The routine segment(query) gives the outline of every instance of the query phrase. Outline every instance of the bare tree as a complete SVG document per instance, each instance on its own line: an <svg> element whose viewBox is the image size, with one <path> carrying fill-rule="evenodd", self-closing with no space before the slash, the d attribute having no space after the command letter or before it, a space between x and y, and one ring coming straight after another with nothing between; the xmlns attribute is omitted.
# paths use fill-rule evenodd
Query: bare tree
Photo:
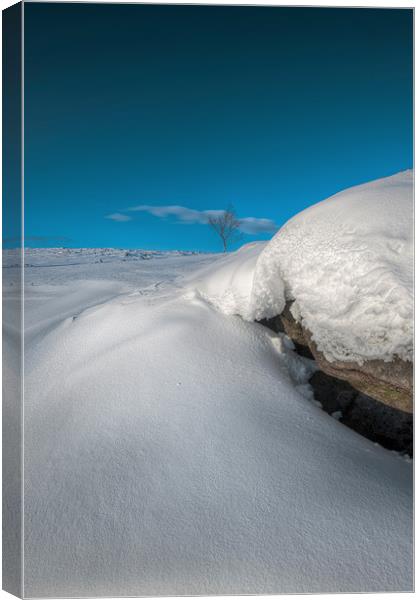
<svg viewBox="0 0 420 600"><path fill-rule="evenodd" d="M224 252L227 252L228 246L242 237L239 230L240 226L240 221L238 220L233 206L229 205L227 209L221 213L208 216L208 223L213 230L218 234L222 242Z"/></svg>

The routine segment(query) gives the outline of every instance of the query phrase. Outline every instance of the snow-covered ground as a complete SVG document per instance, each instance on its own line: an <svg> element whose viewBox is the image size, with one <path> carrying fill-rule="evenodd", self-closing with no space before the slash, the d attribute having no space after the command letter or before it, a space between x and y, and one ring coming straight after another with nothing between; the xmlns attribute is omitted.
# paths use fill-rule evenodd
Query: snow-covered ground
<svg viewBox="0 0 420 600"><path fill-rule="evenodd" d="M288 340L236 315L235 303L241 304L253 281L246 277L263 246L252 245L240 250L249 266L234 268L242 291L225 298L232 308L223 313L206 300L205 276L235 259L213 255L158 254L147 260L115 250L31 250L26 252L25 287L25 596L74 596L179 594L384 591L412 589L412 463L368 441L324 413L312 401L308 380L314 365L292 353ZM5 286L6 303L14 294L13 286ZM226 269L227 286L232 275Z"/></svg>

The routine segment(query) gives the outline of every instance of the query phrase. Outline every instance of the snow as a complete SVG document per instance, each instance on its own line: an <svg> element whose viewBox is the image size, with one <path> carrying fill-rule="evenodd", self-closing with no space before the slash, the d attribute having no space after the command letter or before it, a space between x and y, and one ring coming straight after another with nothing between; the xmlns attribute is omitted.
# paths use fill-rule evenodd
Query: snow
<svg viewBox="0 0 420 600"><path fill-rule="evenodd" d="M413 173L409 170L398 174L345 190L301 212L287 222L268 244L238 251L221 263L220 278L216 269L211 272L211 278L196 281L196 288L200 294L203 290L212 304L227 314L239 314L249 320L275 317L281 313L287 300L293 300L292 313L312 334L314 340L328 360L354 361L361 363L366 360L379 359L390 361L396 356L404 360L412 360L413 354Z"/></svg>
<svg viewBox="0 0 420 600"><path fill-rule="evenodd" d="M163 254L146 260L129 260L117 251L98 250L86 252L53 250L25 251L25 302L25 596L94 596L387 591L412 590L412 463L368 441L330 417L314 404L308 379L315 366L296 355L289 339L237 316L224 314L203 297L216 286L216 269L222 268L225 291L233 280L242 281L241 294L226 296L228 311L237 311L252 286L249 275L262 246L254 245L239 251L244 267L234 268L231 257ZM209 279L203 294L195 293L192 282L207 272ZM15 290L5 285L6 302Z"/></svg>
<svg viewBox="0 0 420 600"><path fill-rule="evenodd" d="M227 315L240 315L248 320L254 320L255 312L250 309L250 299L254 278L254 274L257 260L265 243L256 242L245 245L235 252L224 255L214 263L207 266L186 279L185 284L189 289L192 295L198 296L212 305L218 310Z"/></svg>

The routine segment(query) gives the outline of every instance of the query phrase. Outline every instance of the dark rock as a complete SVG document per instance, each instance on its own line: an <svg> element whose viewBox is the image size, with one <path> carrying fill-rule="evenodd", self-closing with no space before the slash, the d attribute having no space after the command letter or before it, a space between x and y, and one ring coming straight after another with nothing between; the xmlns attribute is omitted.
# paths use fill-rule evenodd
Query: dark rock
<svg viewBox="0 0 420 600"><path fill-rule="evenodd" d="M277 333L284 333L285 331L282 321L280 316L278 316L268 319L263 319L259 321L258 322L262 325Z"/></svg>
<svg viewBox="0 0 420 600"><path fill-rule="evenodd" d="M309 381L313 388L315 400L321 404L323 409L330 415L339 411L343 414L339 421L367 438L389 449L395 450L412 456L413 448L413 415L386 405L366 395L359 392L347 382L330 376L321 371L316 371Z"/></svg>
<svg viewBox="0 0 420 600"><path fill-rule="evenodd" d="M352 403L343 411L342 423L350 427L365 437L389 449L413 456L413 415L391 407L363 394L358 394Z"/></svg>
<svg viewBox="0 0 420 600"><path fill-rule="evenodd" d="M320 402L324 410L330 414L339 411L343 412L352 404L359 392L353 388L350 384L342 380L332 377L321 371L316 371L309 381L313 388L314 392L314 397L316 401Z"/></svg>
<svg viewBox="0 0 420 600"><path fill-rule="evenodd" d="M295 350L298 355L314 360L314 357L310 349L307 345L303 345L299 343L296 341L294 341Z"/></svg>
<svg viewBox="0 0 420 600"><path fill-rule="evenodd" d="M392 361L388 362L377 360L366 361L361 365L355 362L333 361L328 361L313 341L311 332L303 328L294 318L290 311L291 303L288 303L280 317L285 331L294 342L309 348L320 369L330 376L347 381L355 388L361 392L393 408L409 413L413 412L413 363L396 358Z"/></svg>
<svg viewBox="0 0 420 600"><path fill-rule="evenodd" d="M311 332L303 328L294 318L290 311L291 303L289 301L281 315L272 319L260 321L275 332L285 332L293 341L298 354L315 360L320 370L316 372L309 381L314 391L314 397L328 414L341 413L340 421L365 437L386 447L412 456L413 448L413 364L397 358L388 363L378 360L366 361L361 365L354 362L328 361L313 341Z"/></svg>
<svg viewBox="0 0 420 600"><path fill-rule="evenodd" d="M316 345L311 338L310 332L305 331L309 347L319 367L326 373L334 377L347 381L358 390L384 404L407 413L413 413L413 365L396 357L391 363L378 360L366 361L361 365L354 362L335 361L331 362L326 359L322 352L318 350Z"/></svg>
<svg viewBox="0 0 420 600"><path fill-rule="evenodd" d="M303 346L309 346L303 329L301 325L295 319L291 313L290 308L293 302L288 302L285 307L280 317L285 331L288 336L295 342Z"/></svg>
<svg viewBox="0 0 420 600"><path fill-rule="evenodd" d="M283 315L277 316L270 319L263 319L258 322L271 330L277 333L286 333L293 341L295 346L295 350L298 355L308 358L314 359L311 351L305 342L304 344L300 343L295 339L299 336L292 337L291 333L295 333L291 331L286 329L284 324Z"/></svg>

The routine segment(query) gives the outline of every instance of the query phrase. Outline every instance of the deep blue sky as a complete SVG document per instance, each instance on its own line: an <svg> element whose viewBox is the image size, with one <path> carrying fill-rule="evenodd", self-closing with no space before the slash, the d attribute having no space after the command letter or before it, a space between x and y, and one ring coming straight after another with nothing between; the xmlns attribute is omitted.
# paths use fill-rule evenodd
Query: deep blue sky
<svg viewBox="0 0 420 600"><path fill-rule="evenodd" d="M239 217L268 218L280 225L298 211L346 187L412 167L412 14L411 10L355 9L58 4L25 4L25 226L28 246L107 246L176 249L218 250L218 240L206 225L180 223L176 215L155 216L146 211L124 212L129 207L178 205L196 210L221 209L232 201ZM104 217L116 213L128 215L132 220L118 221ZM244 236L244 241L271 237L271 233Z"/></svg>

